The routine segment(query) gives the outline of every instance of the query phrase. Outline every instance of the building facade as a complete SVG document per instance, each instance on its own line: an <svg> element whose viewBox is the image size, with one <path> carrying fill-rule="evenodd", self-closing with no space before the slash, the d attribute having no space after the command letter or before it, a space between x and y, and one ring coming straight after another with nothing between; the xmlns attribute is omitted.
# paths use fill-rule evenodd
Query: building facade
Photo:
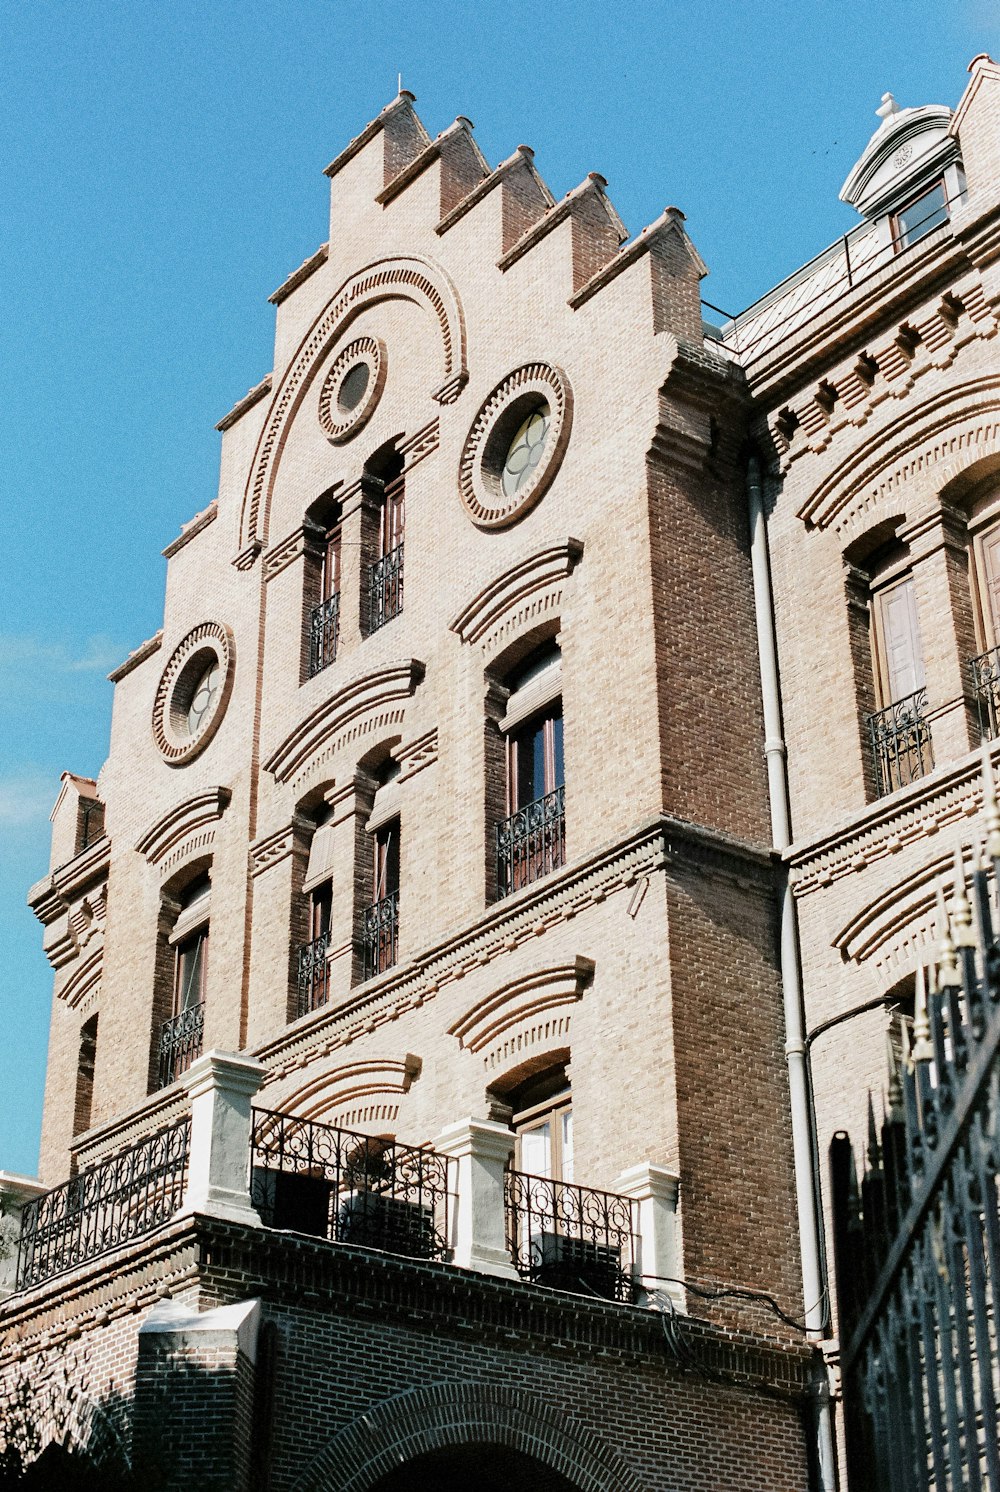
<svg viewBox="0 0 1000 1492"><path fill-rule="evenodd" d="M110 756L96 784L66 773L54 814L51 873L31 891L56 976L40 1172L48 1193L24 1208L18 1289L6 1303L0 1370L38 1436L24 1450L201 1487L448 1488L832 1487L836 1349L822 1245L822 1157L835 1130L857 1131L930 931L935 876L972 831L980 709L995 732L992 508L1000 509L996 425L1000 70L979 58L959 108L898 110L892 101L843 193L863 215L859 230L721 329L702 320L702 262L674 208L629 242L598 175L555 203L525 146L491 170L463 118L432 141L403 92L331 163L330 239L276 290L275 368L223 419L220 494L169 546L164 627L117 670Z"/></svg>

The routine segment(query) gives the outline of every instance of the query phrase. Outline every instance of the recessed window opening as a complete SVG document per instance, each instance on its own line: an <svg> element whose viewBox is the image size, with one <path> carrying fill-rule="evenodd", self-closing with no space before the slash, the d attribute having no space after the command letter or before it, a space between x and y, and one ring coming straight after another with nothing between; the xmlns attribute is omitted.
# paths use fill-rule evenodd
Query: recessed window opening
<svg viewBox="0 0 1000 1492"><path fill-rule="evenodd" d="M948 221L949 213L944 181L940 180L925 188L907 204L892 215L891 224L894 244L897 251L910 247L942 224Z"/></svg>
<svg viewBox="0 0 1000 1492"><path fill-rule="evenodd" d="M403 474L403 457L393 449L383 459L366 469L366 480L369 487L379 493L378 529L375 535L375 560L368 567L368 610L366 632L372 634L397 616L403 608L405 513L405 480Z"/></svg>
<svg viewBox="0 0 1000 1492"><path fill-rule="evenodd" d="M505 796L503 821L497 825L497 894L503 897L561 866L565 861L565 783L561 661L558 645L553 643L535 653L510 675L511 687L506 713L500 723L505 739Z"/></svg>
<svg viewBox="0 0 1000 1492"><path fill-rule="evenodd" d="M73 1133L74 1137L88 1130L91 1125L98 1028L98 1017L96 1013L82 1025L80 1035L74 1111Z"/></svg>
<svg viewBox="0 0 1000 1492"><path fill-rule="evenodd" d="M310 678L335 661L339 643L342 540L342 521L340 504L327 496L312 507L310 516L323 530L318 576L313 568L310 588L315 587L318 578L318 598L312 606L309 615L309 654L308 671Z"/></svg>
<svg viewBox="0 0 1000 1492"><path fill-rule="evenodd" d="M337 404L342 412L349 413L359 405L367 390L372 372L367 362L359 362L351 366L340 383L337 395Z"/></svg>
<svg viewBox="0 0 1000 1492"><path fill-rule="evenodd" d="M924 657L915 584L907 549L895 539L869 557L871 645L876 691L881 708L867 719L878 794L882 796L924 776L933 766L930 727L928 723Z"/></svg>
<svg viewBox="0 0 1000 1492"><path fill-rule="evenodd" d="M203 1032L209 944L209 919L211 908L211 881L207 873L190 883L181 896L181 906L168 940L173 952L172 1014L162 1025L159 1042L159 1086L164 1086L176 1080L201 1053Z"/></svg>
<svg viewBox="0 0 1000 1492"><path fill-rule="evenodd" d="M571 1086L565 1065L559 1065L534 1076L506 1097L513 1110L512 1126L517 1134L515 1164L517 1169L526 1173L566 1182L573 1181L573 1135Z"/></svg>
<svg viewBox="0 0 1000 1492"><path fill-rule="evenodd" d="M296 1018L328 1003L330 984L329 956L333 898L333 844L334 828L331 808L322 811L312 835L302 893L306 898L306 941L298 947Z"/></svg>

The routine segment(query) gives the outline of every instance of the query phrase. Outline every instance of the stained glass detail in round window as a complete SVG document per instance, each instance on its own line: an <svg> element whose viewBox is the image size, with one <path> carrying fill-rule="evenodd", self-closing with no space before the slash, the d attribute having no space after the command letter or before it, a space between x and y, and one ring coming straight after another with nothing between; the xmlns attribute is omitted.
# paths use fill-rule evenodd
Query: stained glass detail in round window
<svg viewBox="0 0 1000 1492"><path fill-rule="evenodd" d="M344 413L352 411L359 405L367 390L370 378L370 369L368 364L362 361L354 364L344 376L337 393L337 404Z"/></svg>
<svg viewBox="0 0 1000 1492"><path fill-rule="evenodd" d="M219 689L220 677L219 663L216 659L205 670L198 681L187 710L187 722L190 735L195 736L211 710Z"/></svg>
<svg viewBox="0 0 1000 1492"><path fill-rule="evenodd" d="M520 491L531 478L541 458L550 426L551 418L549 405L544 403L533 410L522 423L511 441L504 464L501 480L502 489L505 496L511 496Z"/></svg>

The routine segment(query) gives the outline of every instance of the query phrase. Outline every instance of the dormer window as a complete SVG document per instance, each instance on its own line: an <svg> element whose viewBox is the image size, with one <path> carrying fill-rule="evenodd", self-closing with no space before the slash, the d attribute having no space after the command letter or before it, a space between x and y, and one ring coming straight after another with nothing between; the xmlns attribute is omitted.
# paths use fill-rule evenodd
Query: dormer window
<svg viewBox="0 0 1000 1492"><path fill-rule="evenodd" d="M925 189L905 206L891 216L893 240L897 252L907 248L947 221L949 216L944 179Z"/></svg>

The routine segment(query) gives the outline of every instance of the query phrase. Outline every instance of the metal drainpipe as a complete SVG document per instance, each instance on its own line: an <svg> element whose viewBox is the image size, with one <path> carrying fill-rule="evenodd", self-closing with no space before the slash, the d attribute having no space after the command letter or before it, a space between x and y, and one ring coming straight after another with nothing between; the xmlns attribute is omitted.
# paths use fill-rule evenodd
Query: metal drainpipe
<svg viewBox="0 0 1000 1492"><path fill-rule="evenodd" d="M783 874L779 924L779 955L785 1029L785 1049L790 1099L795 1184L807 1334L815 1341L826 1336L826 1300L818 1222L819 1200L816 1193L813 1154L811 1103L805 1035L797 917L787 870ZM791 843L785 748L782 731L771 583L759 461L753 456L748 462L747 483L754 601L765 728L765 750L773 846L782 853ZM817 1406L816 1449L820 1492L833 1492L836 1486L830 1401L826 1398Z"/></svg>

